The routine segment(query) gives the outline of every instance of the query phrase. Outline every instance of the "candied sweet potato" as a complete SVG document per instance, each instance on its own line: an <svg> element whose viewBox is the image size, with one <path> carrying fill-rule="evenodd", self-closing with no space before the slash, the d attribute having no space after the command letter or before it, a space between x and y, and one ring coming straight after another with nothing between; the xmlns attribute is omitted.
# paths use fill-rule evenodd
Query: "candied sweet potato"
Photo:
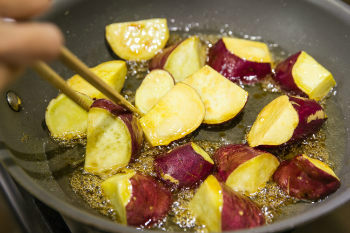
<svg viewBox="0 0 350 233"><path fill-rule="evenodd" d="M183 82L191 86L197 91L201 98L205 106L205 110L204 123L209 124L217 124L222 123L229 120L233 118L242 111L247 102L248 98L248 92L243 89L234 83L231 82L209 66L204 66L203 68L186 78Z"/></svg>
<svg viewBox="0 0 350 233"><path fill-rule="evenodd" d="M169 185L177 188L186 187L192 187L200 181L205 179L212 171L214 167L214 162L206 152L196 144L192 142L181 146L176 148L161 156L155 159L154 163L154 167L157 174L159 178Z"/></svg>
<svg viewBox="0 0 350 233"><path fill-rule="evenodd" d="M144 114L148 112L165 94L173 88L175 84L172 76L165 70L155 69L150 72L144 79L139 87L136 91L135 98L135 104L138 109Z"/></svg>
<svg viewBox="0 0 350 233"><path fill-rule="evenodd" d="M340 186L340 181L331 168L324 163L316 159L313 159L305 155L298 155L293 158L282 162L279 167L276 171L273 176L274 181L289 195L295 197L299 199L303 199L316 201L316 200L324 198L330 194L336 191Z"/></svg>
<svg viewBox="0 0 350 233"><path fill-rule="evenodd" d="M56 98L51 100L47 108L45 115L45 121L48 128L52 137L61 140L68 141L76 139L85 138L87 133L87 129L88 115L86 111L70 99L64 94L59 94ZM92 99L84 94L78 93L78 94L92 103L94 103Z"/></svg>
<svg viewBox="0 0 350 233"><path fill-rule="evenodd" d="M192 132L199 127L203 120L205 113L205 107L199 95L193 88L186 84L182 83L178 83L164 96L159 101L151 110L140 119L140 122L146 137L152 146L166 145L173 141L181 138Z"/></svg>
<svg viewBox="0 0 350 233"><path fill-rule="evenodd" d="M217 42L209 51L209 57L208 64L213 68L231 81L246 84L256 83L272 72L271 67L272 59L267 45L261 42L245 40L236 38L224 37Z"/></svg>
<svg viewBox="0 0 350 233"><path fill-rule="evenodd" d="M214 160L217 167L217 176L219 180L225 182L226 185L235 191L240 191L249 194L253 193L264 187L266 183L272 176L279 165L279 160L273 155L267 152L252 148L246 145L238 144L232 144L226 145L218 149L214 155Z"/></svg>
<svg viewBox="0 0 350 233"><path fill-rule="evenodd" d="M169 36L169 32L167 24L167 20L164 18L155 18L153 19L143 20L131 22L114 23L106 26L106 39L115 54L122 58L126 60L133 60L137 61L144 60L148 60L155 56L166 44L168 40Z"/></svg>
<svg viewBox="0 0 350 233"><path fill-rule="evenodd" d="M87 146L86 147L85 170L94 174L101 175L112 174L128 165L129 161L137 156L141 148L143 140L142 134L142 130L137 118L120 106L113 104L110 100L99 99L94 102L88 114Z"/></svg>
<svg viewBox="0 0 350 233"><path fill-rule="evenodd" d="M175 80L177 82L181 81L198 70L204 65L205 61L205 50L197 36L193 36L186 39L181 42L171 46L167 48L161 53L157 54L152 60L150 64L150 69L164 69L171 73Z"/></svg>
<svg viewBox="0 0 350 233"><path fill-rule="evenodd" d="M125 61L117 60L112 61L104 62L92 68L91 67L91 71L97 75L101 79L118 92L122 90L125 80L127 72L127 69ZM75 75L67 80L67 84L73 89L79 92L87 95L93 98L99 99L100 98L106 98L102 93L86 81L79 75Z"/></svg>
<svg viewBox="0 0 350 233"><path fill-rule="evenodd" d="M126 169L126 171L113 176L104 181L101 185L103 193L110 202L112 206L115 210L121 223L135 226L139 226L143 225L150 226L165 217L170 208L171 202L171 194L161 183L157 182L154 178L136 173L134 170Z"/></svg>
<svg viewBox="0 0 350 233"><path fill-rule="evenodd" d="M327 118L322 106L315 101L305 98L282 95L274 100L264 107L257 117L247 137L248 144L253 147L260 146L277 146L296 141L304 138L309 135L318 131L321 127Z"/></svg>
<svg viewBox="0 0 350 233"><path fill-rule="evenodd" d="M210 232L217 232L247 228L251 228L265 224L265 218L259 207L249 199L233 191L224 184L222 184L211 174L201 185L196 192L192 200L190 201L189 208L192 214L196 217L196 221L200 224L204 224Z"/></svg>
<svg viewBox="0 0 350 233"><path fill-rule="evenodd" d="M303 96L308 97L317 101L323 99L336 84L336 83L331 73L321 65L313 58L310 55L303 51L301 51L293 55L292 55L277 65L274 78L279 84L282 89L291 93L291 94Z"/></svg>

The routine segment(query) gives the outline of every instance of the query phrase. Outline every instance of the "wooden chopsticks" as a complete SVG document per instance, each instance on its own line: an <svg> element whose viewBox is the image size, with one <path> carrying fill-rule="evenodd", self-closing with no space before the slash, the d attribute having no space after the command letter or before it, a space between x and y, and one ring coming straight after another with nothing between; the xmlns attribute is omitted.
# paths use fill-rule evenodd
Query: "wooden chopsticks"
<svg viewBox="0 0 350 233"><path fill-rule="evenodd" d="M87 111L89 110L90 106L91 103L86 101L87 100L83 98L76 93L72 88L67 85L64 79L60 76L51 68L44 62L40 61L39 61L34 64L33 69L44 79L49 82L55 87L61 91L67 96L82 107L84 109Z"/></svg>
<svg viewBox="0 0 350 233"><path fill-rule="evenodd" d="M93 86L100 91L111 100L117 104L121 104L137 115L142 116L142 113L129 102L121 95L115 90L107 84L91 71L88 66L81 61L81 60L65 47L62 47L61 49L59 58L62 63L77 73L88 82ZM39 60L33 67L36 72L44 79L48 81L57 88L87 111L90 107L90 103L88 103L85 99L81 97L71 88L66 84L65 80L61 77L45 63Z"/></svg>

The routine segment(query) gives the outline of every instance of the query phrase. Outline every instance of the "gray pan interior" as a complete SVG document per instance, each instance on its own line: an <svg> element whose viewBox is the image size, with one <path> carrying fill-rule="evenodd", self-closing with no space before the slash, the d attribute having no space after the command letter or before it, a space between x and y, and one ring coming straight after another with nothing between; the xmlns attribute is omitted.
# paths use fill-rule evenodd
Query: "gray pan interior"
<svg viewBox="0 0 350 233"><path fill-rule="evenodd" d="M341 111L336 113L338 117L344 119L343 133L345 137L341 134L338 141L331 145L339 155L337 172L342 181L342 186L337 192L322 202L313 204L312 208L307 204L302 204L292 210L287 218L278 220L275 224L253 229L248 232L267 232L282 231L315 218L339 206L350 198L350 165L349 154L350 96L348 88L350 87L350 64L349 60L350 48L350 8L338 1L315 0L303 1L266 0L262 1L244 0L220 0L215 1L205 0L179 0L175 1L157 0L152 1L126 0L73 1L58 1L55 8L46 18L58 24L66 36L66 45L90 66L113 58L106 46L104 38L104 26L115 21L126 21L156 17L167 17L171 28L184 28L190 24L194 30L219 32L226 23L226 28L242 35L258 35L267 40L277 42L284 49L291 52L306 50L333 72L338 84L337 95L331 99L338 103ZM128 232L136 232L135 228L123 226L113 223L90 208L71 191L67 176L71 169L71 162L75 159L71 150L63 150L49 140L44 121L45 109L49 100L57 95L57 91L29 70L19 81L9 88L19 94L23 101L23 110L18 113L11 111L6 103L4 91L0 96L0 153L2 162L18 182L39 199L69 218L105 231ZM65 77L69 77L73 73L57 64L51 65Z"/></svg>

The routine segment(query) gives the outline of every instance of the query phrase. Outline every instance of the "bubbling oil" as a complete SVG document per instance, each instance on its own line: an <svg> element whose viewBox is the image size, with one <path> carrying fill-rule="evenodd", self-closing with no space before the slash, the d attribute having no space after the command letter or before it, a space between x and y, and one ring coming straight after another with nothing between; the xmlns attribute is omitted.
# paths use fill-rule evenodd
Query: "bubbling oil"
<svg viewBox="0 0 350 233"><path fill-rule="evenodd" d="M237 124L229 122L220 126L202 126L191 134L166 146L151 147L146 141L139 157L130 163L128 167L137 171L137 172L155 177L156 175L153 169L153 162L156 157L168 151L186 143L192 141L196 143L201 147L212 157L216 150L223 145L230 143L245 143L245 135L250 129L252 122L239 119ZM191 215L188 209L188 204L196 191L192 189L185 188L177 191L172 189L173 202L171 209L166 217L153 226L154 229L166 231L184 231L207 232L206 227L197 223L195 217ZM74 192L78 195L92 208L109 217L114 221L119 221L115 212L108 201L103 196L100 184L103 180L96 176L84 172L83 168L79 167L72 174L70 180L70 184ZM290 158L298 154L305 154L313 158L319 159L327 164L334 169L336 165L330 158L326 143L327 136L327 128L325 125L319 132L296 144L277 149L270 150L270 152L277 156L282 160ZM297 203L298 200L289 196L281 190L277 184L270 180L264 188L248 197L260 206L268 224L273 222L282 212L283 207ZM133 103L136 89L142 81L141 79L149 72L148 67L148 62L128 62L128 70L127 79L123 93L126 99ZM281 91L270 76L260 84L253 86L244 88L249 90L251 101L259 102L267 98L270 100L277 94L281 94ZM196 33L207 50L217 41L226 33L217 34ZM271 42L267 42L276 64L283 59L285 59L288 54L276 44ZM169 45L176 43L194 34L190 31L172 33L167 44ZM204 137L208 137L206 133L214 134L214 140L203 140L201 135L204 130ZM251 108L261 108L261 104L251 107L247 104L244 114L248 114ZM239 140L231 140L232 134L231 130L238 130L233 132ZM255 40L261 38L249 38ZM330 113L329 117L333 117Z"/></svg>

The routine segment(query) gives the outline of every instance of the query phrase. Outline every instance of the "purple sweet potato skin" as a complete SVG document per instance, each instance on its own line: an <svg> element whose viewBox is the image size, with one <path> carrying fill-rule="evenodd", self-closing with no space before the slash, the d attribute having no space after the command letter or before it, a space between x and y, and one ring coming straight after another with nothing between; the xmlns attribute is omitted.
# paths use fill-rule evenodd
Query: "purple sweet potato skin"
<svg viewBox="0 0 350 233"><path fill-rule="evenodd" d="M226 47L222 39L220 39L214 46L210 48L209 52L209 56L208 65L220 73L225 77L233 82L245 84L252 84L258 82L263 79L267 75L272 73L271 67L271 63L261 63L249 61L243 59L231 53Z"/></svg>
<svg viewBox="0 0 350 233"><path fill-rule="evenodd" d="M173 45L172 45L166 48L160 53L159 53L151 60L149 64L149 68L150 70L157 69L162 69L164 66L166 62L168 57L171 53L181 42L178 43Z"/></svg>
<svg viewBox="0 0 350 233"><path fill-rule="evenodd" d="M326 117L312 120L308 120L309 117L313 115L317 112L319 111L323 111L323 109L321 105L316 102L316 101L304 98L299 98L290 96L289 99L294 108L297 112L299 117L299 123L297 127L295 129L292 138L288 141L291 142L296 141L304 138L309 135L318 131L326 120L327 119Z"/></svg>
<svg viewBox="0 0 350 233"><path fill-rule="evenodd" d="M134 160L138 156L143 144L143 132L138 120L137 117L131 114L123 114L118 116L120 117L118 118L122 119L126 126L127 126L130 133L131 138L132 150L132 157Z"/></svg>
<svg viewBox="0 0 350 233"><path fill-rule="evenodd" d="M294 81L294 79L292 73L293 68L298 58L301 53L301 51L299 51L299 52L293 55L292 55L285 60L278 64L275 70L275 74L274 78L275 80L283 90L289 92L290 94L297 95L305 97L307 97L307 95L300 89L298 87Z"/></svg>
<svg viewBox="0 0 350 233"><path fill-rule="evenodd" d="M191 143L188 143L173 150L159 157L154 160L154 170L156 171L157 175L163 182L169 186L176 188L187 187L193 187L212 173L212 171L215 166L207 161L192 148ZM167 179L162 176L165 174L169 175L178 181L178 183L174 183Z"/></svg>
<svg viewBox="0 0 350 233"><path fill-rule="evenodd" d="M96 107L104 109L110 112L117 117L118 117L124 122L128 129L131 137L132 153L132 158L134 159L138 156L143 144L143 132L138 120L130 111L119 105L113 103L112 101L104 99L97 99L99 100L95 100L91 107Z"/></svg>
<svg viewBox="0 0 350 233"><path fill-rule="evenodd" d="M160 220L166 216L172 202L171 197L171 193L160 183L151 177L139 174L135 174L130 180L132 187L132 196L129 202L126 207L127 221L128 225L138 226L145 225L150 226L154 223Z"/></svg>
<svg viewBox="0 0 350 233"><path fill-rule="evenodd" d="M129 110L119 105L115 104L111 101L106 99L98 99L94 101L90 108L96 107L101 108L107 110L113 114L113 115L118 116L121 114L124 114L131 113Z"/></svg>
<svg viewBox="0 0 350 233"><path fill-rule="evenodd" d="M251 228L263 225L266 223L265 218L259 207L249 199L235 192L225 185L221 184L222 188L223 198L223 206L221 214L221 219L222 231L226 231L247 228Z"/></svg>
<svg viewBox="0 0 350 233"><path fill-rule="evenodd" d="M225 182L230 174L240 165L253 158L263 153L268 153L257 149L255 149L246 145L240 144L231 144L223 146L216 151L213 158L217 168L217 172L216 176L220 182Z"/></svg>
<svg viewBox="0 0 350 233"><path fill-rule="evenodd" d="M296 198L317 201L315 200L321 199L336 191L340 186L340 181L336 178L330 174L318 168L314 165L308 160L301 155L297 155L292 159L283 161L279 167L276 171L273 176L273 180L289 195Z"/></svg>

